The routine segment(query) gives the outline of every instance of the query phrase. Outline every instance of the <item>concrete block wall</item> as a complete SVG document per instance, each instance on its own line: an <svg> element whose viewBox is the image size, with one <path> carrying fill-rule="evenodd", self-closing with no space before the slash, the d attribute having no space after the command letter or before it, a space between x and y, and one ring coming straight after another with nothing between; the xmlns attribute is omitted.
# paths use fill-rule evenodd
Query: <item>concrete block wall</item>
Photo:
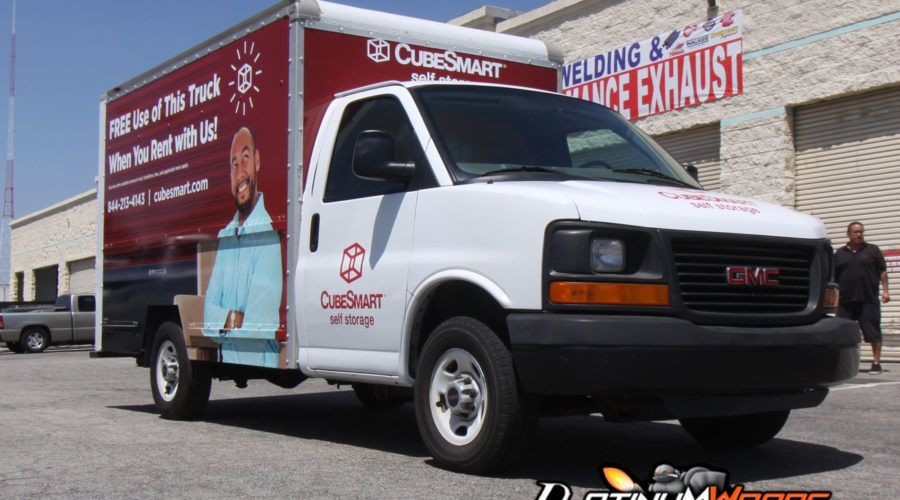
<svg viewBox="0 0 900 500"><path fill-rule="evenodd" d="M707 0L676 2L666 0L557 0L539 8L497 24L497 31L540 39L554 44L563 51L567 63L572 62L703 21L708 16L743 8L743 94L637 120L637 124L651 134L679 131L700 125L720 124L722 151L721 183L723 191L757 197L789 206L794 206L793 136L790 113L793 107L821 100L900 84L900 51L896 50L900 34L900 4L895 0L802 0L795 2L768 0L743 2L719 0L717 10L710 11Z"/></svg>
<svg viewBox="0 0 900 500"><path fill-rule="evenodd" d="M69 262L95 256L97 248L97 203L96 188L75 196L44 209L13 220L11 224L11 297L17 297L15 273L23 272L23 291L22 296L24 300L34 300L36 293L34 270L54 265L58 265L58 294L67 293L69 289Z"/></svg>
<svg viewBox="0 0 900 500"><path fill-rule="evenodd" d="M751 194L758 198L788 206L794 206L794 150L791 117L788 113L779 113L771 116L721 125L722 190L730 193L741 194Z"/></svg>

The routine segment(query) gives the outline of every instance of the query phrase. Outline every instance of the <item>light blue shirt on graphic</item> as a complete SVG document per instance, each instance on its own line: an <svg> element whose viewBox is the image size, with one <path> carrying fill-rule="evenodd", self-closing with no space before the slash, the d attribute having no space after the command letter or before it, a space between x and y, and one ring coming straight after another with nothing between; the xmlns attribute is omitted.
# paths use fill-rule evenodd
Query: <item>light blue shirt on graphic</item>
<svg viewBox="0 0 900 500"><path fill-rule="evenodd" d="M281 246L277 232L273 230L271 219L265 209L262 192L255 206L243 225L239 225L237 213L229 224L219 232L219 244L205 300L203 333L221 344L223 362L277 368L279 345L275 333L279 325L283 283ZM231 310L243 312L244 316L241 328L222 333L228 314Z"/></svg>

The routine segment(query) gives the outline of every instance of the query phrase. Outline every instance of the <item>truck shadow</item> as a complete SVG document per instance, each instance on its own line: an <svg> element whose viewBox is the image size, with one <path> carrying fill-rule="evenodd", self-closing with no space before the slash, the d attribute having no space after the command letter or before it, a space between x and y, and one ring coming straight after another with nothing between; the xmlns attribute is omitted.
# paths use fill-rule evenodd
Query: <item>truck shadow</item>
<svg viewBox="0 0 900 500"><path fill-rule="evenodd" d="M76 352L89 352L94 349L93 345L61 345L59 346L51 346L42 352L38 353L16 353L4 347L5 348L0 349L0 356L34 356L58 354Z"/></svg>
<svg viewBox="0 0 900 500"><path fill-rule="evenodd" d="M648 483L655 467L664 462L683 470L700 465L728 473L728 484L734 484L781 479L848 468L862 461L863 456L824 445L777 438L761 446L747 449L727 449L704 446L691 439L676 421L631 423L611 423L603 421L601 417L578 416L541 420L539 433L519 467L517 475L565 482L573 486L601 489L605 487L602 477L602 468L612 466L624 469L634 479L644 485Z"/></svg>
<svg viewBox="0 0 900 500"><path fill-rule="evenodd" d="M540 418L537 430L515 464L497 477L531 479L538 481L560 481L577 488L600 489L605 486L601 478L601 468L607 466L623 468L637 481L645 484L656 466L663 462L684 469L699 465L729 472L728 483L733 484L787 478L848 468L862 461L862 456L823 445L776 438L765 445L750 449L730 450L707 447L694 442L676 422L609 423L596 416ZM329 392L211 400L201 420L209 423L280 434L291 437L343 444L409 456L431 463L428 453L419 438L412 404L406 404L397 409L378 411L367 409L359 403L351 391ZM131 411L157 413L153 405L116 407Z"/></svg>

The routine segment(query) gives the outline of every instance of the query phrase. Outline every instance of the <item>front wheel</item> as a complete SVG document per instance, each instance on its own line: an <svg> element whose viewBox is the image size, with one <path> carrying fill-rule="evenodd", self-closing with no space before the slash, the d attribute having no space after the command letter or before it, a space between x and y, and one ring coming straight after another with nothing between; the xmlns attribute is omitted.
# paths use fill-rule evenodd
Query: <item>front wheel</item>
<svg viewBox="0 0 900 500"><path fill-rule="evenodd" d="M32 353L40 353L46 349L50 342L49 334L44 330L37 328L31 328L23 333L20 343L25 352Z"/></svg>
<svg viewBox="0 0 900 500"><path fill-rule="evenodd" d="M706 445L726 447L749 447L761 444L775 437L785 424L789 415L789 410L777 411L735 416L687 418L680 419L680 423L687 433L699 442Z"/></svg>
<svg viewBox="0 0 900 500"><path fill-rule="evenodd" d="M510 352L491 329L477 320L466 317L454 317L440 324L426 341L421 353L415 383L415 403L417 423L424 443L439 466L454 470L472 473L481 473L501 467L509 459L520 444L527 419L518 390Z"/></svg>
<svg viewBox="0 0 900 500"><path fill-rule="evenodd" d="M211 376L206 366L199 362L193 362L188 358L183 333L180 327L174 323L166 322L158 329L153 345L150 378L154 401L163 418L178 420L188 420L198 418L207 405L211 387Z"/></svg>

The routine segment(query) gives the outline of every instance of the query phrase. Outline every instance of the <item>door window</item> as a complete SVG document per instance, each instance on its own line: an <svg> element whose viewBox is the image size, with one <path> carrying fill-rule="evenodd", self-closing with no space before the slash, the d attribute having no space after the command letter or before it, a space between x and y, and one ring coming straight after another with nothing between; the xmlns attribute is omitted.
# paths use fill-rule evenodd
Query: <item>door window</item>
<svg viewBox="0 0 900 500"><path fill-rule="evenodd" d="M433 186L437 183L425 159L425 155L402 106L398 100L392 97L379 97L372 99L353 103L345 110L335 144L325 188L324 201L331 202L399 192ZM352 172L352 160L356 140L360 133L372 130L385 131L392 136L394 144L394 154L392 160L396 162L415 162L417 171L411 180L377 180L361 178Z"/></svg>
<svg viewBox="0 0 900 500"><path fill-rule="evenodd" d="M81 312L95 312L95 296L80 296L77 298L78 302L78 310Z"/></svg>

